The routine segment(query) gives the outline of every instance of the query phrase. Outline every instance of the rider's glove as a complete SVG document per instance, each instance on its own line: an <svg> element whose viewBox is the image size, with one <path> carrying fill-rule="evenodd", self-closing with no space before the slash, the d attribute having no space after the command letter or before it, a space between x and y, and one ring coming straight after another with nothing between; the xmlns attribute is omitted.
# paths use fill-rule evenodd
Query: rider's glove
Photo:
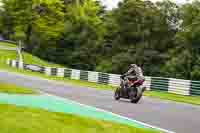
<svg viewBox="0 0 200 133"><path fill-rule="evenodd" d="M123 75L119 77L122 79L124 79L126 75Z"/></svg>

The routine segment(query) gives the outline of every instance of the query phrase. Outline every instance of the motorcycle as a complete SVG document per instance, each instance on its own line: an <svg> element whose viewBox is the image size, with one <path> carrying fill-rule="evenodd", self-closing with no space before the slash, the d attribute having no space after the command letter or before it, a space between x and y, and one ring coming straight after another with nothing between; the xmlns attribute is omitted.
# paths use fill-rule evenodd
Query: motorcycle
<svg viewBox="0 0 200 133"><path fill-rule="evenodd" d="M119 100L120 98L129 99L130 99L131 103L138 103L139 101L142 97L143 93L146 89L147 88L143 85L144 81L145 80L140 81L142 80L137 80L134 76L130 77L132 76L128 76L128 77L125 78L127 79L123 79L121 76L121 80L127 80L127 84L123 86L126 86L123 88L120 87L115 90L115 92L114 96L115 100ZM121 82L122 84L122 81Z"/></svg>

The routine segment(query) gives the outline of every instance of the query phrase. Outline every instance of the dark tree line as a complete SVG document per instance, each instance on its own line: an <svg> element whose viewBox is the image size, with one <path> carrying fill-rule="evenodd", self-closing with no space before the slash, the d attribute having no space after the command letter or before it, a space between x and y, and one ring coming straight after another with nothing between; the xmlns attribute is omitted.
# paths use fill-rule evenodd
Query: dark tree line
<svg viewBox="0 0 200 133"><path fill-rule="evenodd" d="M135 0L125 0L119 4L118 8L111 10L106 10L99 1L89 0L13 0L2 0L3 4L0 9L0 33L4 38L14 40L22 40L27 51L44 59L70 67L78 69L99 71L117 73L124 73L130 63L136 63L143 67L145 75L154 76L161 76L179 78L198 80L200 79L200 43L200 2L196 1L182 5L177 4L167 0L161 2L153 3L149 1Z"/></svg>

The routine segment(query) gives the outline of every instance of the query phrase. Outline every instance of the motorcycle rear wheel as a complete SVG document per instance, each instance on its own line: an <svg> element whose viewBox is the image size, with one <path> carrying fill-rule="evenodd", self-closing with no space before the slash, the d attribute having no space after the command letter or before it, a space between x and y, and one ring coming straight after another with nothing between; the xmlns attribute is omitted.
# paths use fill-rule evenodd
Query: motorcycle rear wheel
<svg viewBox="0 0 200 133"><path fill-rule="evenodd" d="M115 92L114 96L115 100L119 100L120 98L120 89L118 87L115 91Z"/></svg>

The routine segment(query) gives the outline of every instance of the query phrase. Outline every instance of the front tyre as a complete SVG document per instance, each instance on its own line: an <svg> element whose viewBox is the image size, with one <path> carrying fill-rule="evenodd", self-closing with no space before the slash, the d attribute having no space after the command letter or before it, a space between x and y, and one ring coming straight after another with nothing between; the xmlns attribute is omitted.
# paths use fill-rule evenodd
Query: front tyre
<svg viewBox="0 0 200 133"><path fill-rule="evenodd" d="M115 92L114 96L115 100L119 100L120 98L120 91L118 87L115 91Z"/></svg>
<svg viewBox="0 0 200 133"><path fill-rule="evenodd" d="M129 95L131 103L138 103L142 96L142 90L139 88L133 88L135 89L131 89L131 92L130 90Z"/></svg>

